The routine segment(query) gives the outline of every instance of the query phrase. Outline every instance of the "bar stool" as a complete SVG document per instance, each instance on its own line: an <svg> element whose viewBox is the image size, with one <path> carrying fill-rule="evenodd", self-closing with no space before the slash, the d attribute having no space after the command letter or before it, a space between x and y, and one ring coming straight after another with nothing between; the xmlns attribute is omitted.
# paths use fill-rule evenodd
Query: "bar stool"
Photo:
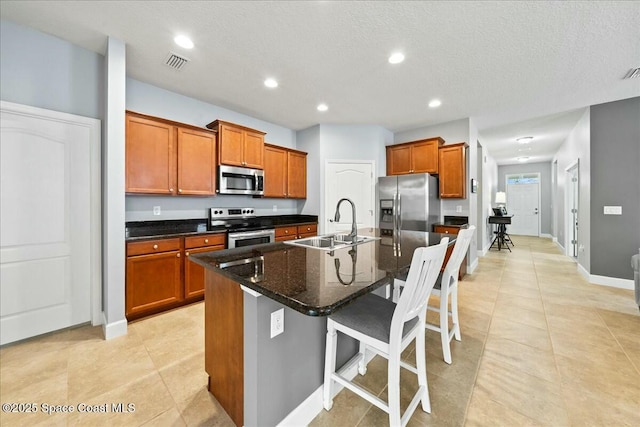
<svg viewBox="0 0 640 427"><path fill-rule="evenodd" d="M457 341L461 341L461 336L459 323L457 302L458 296L458 285L459 269L468 249L476 227L473 225L466 229L461 229L457 236L453 251L447 263L443 272L439 275L433 288L430 294L440 297L440 303L439 307L427 306L427 310L431 311L440 312L439 325L428 323L425 324L426 329L432 330L440 333L444 361L448 364L452 363L450 343L454 336ZM395 278L394 283L394 288L398 289L404 286L404 281ZM449 330L448 316L452 317L452 328ZM448 306L449 296L451 299L451 311L449 311Z"/></svg>
<svg viewBox="0 0 640 427"><path fill-rule="evenodd" d="M418 248L414 251L410 268L404 290L397 304L389 300L369 293L328 317L327 328L323 398L324 409L330 410L333 404L333 392L332 387L334 380L389 414L389 421L391 426L405 425L421 401L424 412L431 412L427 380L424 325L426 318L426 309L428 298L441 268L449 239L445 236L438 245ZM337 330L360 341L360 352L357 358L359 374L366 374L367 351L371 350L388 359L388 403L346 379L342 374L353 364L348 364L336 372L335 367L336 362ZM405 413L401 416L400 410L400 366L417 374L419 387ZM400 360L401 352L415 339L416 341L416 368Z"/></svg>

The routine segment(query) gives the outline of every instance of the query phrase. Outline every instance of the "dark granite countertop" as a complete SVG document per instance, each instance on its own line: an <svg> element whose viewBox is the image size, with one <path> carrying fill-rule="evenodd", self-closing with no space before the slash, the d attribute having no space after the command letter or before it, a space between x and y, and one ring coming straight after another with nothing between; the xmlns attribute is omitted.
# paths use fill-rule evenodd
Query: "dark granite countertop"
<svg viewBox="0 0 640 427"><path fill-rule="evenodd" d="M435 226L439 225L443 226L454 227L464 228L468 227L468 217L458 216L444 216L443 222L439 222L432 224Z"/></svg>
<svg viewBox="0 0 640 427"><path fill-rule="evenodd" d="M131 221L126 223L126 241L132 241L156 238L178 237L202 234L219 233L225 233L227 230L208 230L209 219L202 219L167 220L149 221ZM254 218L259 227L265 228L285 225L317 223L317 216L311 215L281 215L279 216L259 216Z"/></svg>
<svg viewBox="0 0 640 427"><path fill-rule="evenodd" d="M397 238L400 250L394 250L393 237L382 235L380 239L350 247L338 249L331 252L291 245L281 242L192 255L189 259L234 281L306 315L315 316L326 316L360 296L388 283L395 275L404 273L408 270L414 250L418 247L436 245L444 235L450 238L450 244L454 244L455 236L427 232L401 231ZM361 229L358 234L380 237L378 229Z"/></svg>

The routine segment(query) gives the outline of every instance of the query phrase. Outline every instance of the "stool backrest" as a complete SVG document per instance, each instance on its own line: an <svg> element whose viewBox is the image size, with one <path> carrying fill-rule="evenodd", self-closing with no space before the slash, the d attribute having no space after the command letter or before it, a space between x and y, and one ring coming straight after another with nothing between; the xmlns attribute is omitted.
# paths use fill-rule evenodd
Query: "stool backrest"
<svg viewBox="0 0 640 427"><path fill-rule="evenodd" d="M475 231L476 227L472 225L469 228L460 230L456 237L456 241L451 255L445 267L442 278L442 286L448 285L451 278L455 278L457 280L461 264L466 254Z"/></svg>
<svg viewBox="0 0 640 427"><path fill-rule="evenodd" d="M390 334L392 341L402 338L402 334L404 323L420 315L425 315L428 298L434 286L442 266L447 247L449 241L449 237L443 237L439 244L434 246L417 248L414 252L408 276L393 315Z"/></svg>

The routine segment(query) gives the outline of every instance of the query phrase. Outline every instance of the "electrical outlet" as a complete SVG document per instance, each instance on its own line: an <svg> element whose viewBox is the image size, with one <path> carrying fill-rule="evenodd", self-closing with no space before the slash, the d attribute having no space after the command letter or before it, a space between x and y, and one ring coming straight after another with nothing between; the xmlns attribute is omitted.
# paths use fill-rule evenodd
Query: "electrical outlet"
<svg viewBox="0 0 640 427"><path fill-rule="evenodd" d="M620 206L604 206L604 215L622 215L622 207Z"/></svg>
<svg viewBox="0 0 640 427"><path fill-rule="evenodd" d="M277 205L273 205L273 209L272 207L273 212L277 212L278 208Z"/></svg>
<svg viewBox="0 0 640 427"><path fill-rule="evenodd" d="M462 207L461 205L457 205L456 208L456 212L462 212Z"/></svg>
<svg viewBox="0 0 640 427"><path fill-rule="evenodd" d="M153 214L154 216L158 216L161 215L161 207L159 206L154 206L153 209Z"/></svg>
<svg viewBox="0 0 640 427"><path fill-rule="evenodd" d="M271 333L270 337L273 338L278 335L284 332L284 309L283 308L271 313Z"/></svg>

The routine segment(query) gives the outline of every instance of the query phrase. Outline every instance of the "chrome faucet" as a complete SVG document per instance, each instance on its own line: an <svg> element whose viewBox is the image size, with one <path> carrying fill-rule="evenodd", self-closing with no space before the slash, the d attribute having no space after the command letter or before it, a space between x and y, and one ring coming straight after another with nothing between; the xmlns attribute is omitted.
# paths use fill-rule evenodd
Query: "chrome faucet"
<svg viewBox="0 0 640 427"><path fill-rule="evenodd" d="M342 202L346 201L350 203L352 208L352 226L350 234L348 235L351 239L352 242L355 242L357 234L356 212L356 208L354 202L347 198L343 198L338 201L335 214L334 221L338 222L340 219L340 214L339 209Z"/></svg>

